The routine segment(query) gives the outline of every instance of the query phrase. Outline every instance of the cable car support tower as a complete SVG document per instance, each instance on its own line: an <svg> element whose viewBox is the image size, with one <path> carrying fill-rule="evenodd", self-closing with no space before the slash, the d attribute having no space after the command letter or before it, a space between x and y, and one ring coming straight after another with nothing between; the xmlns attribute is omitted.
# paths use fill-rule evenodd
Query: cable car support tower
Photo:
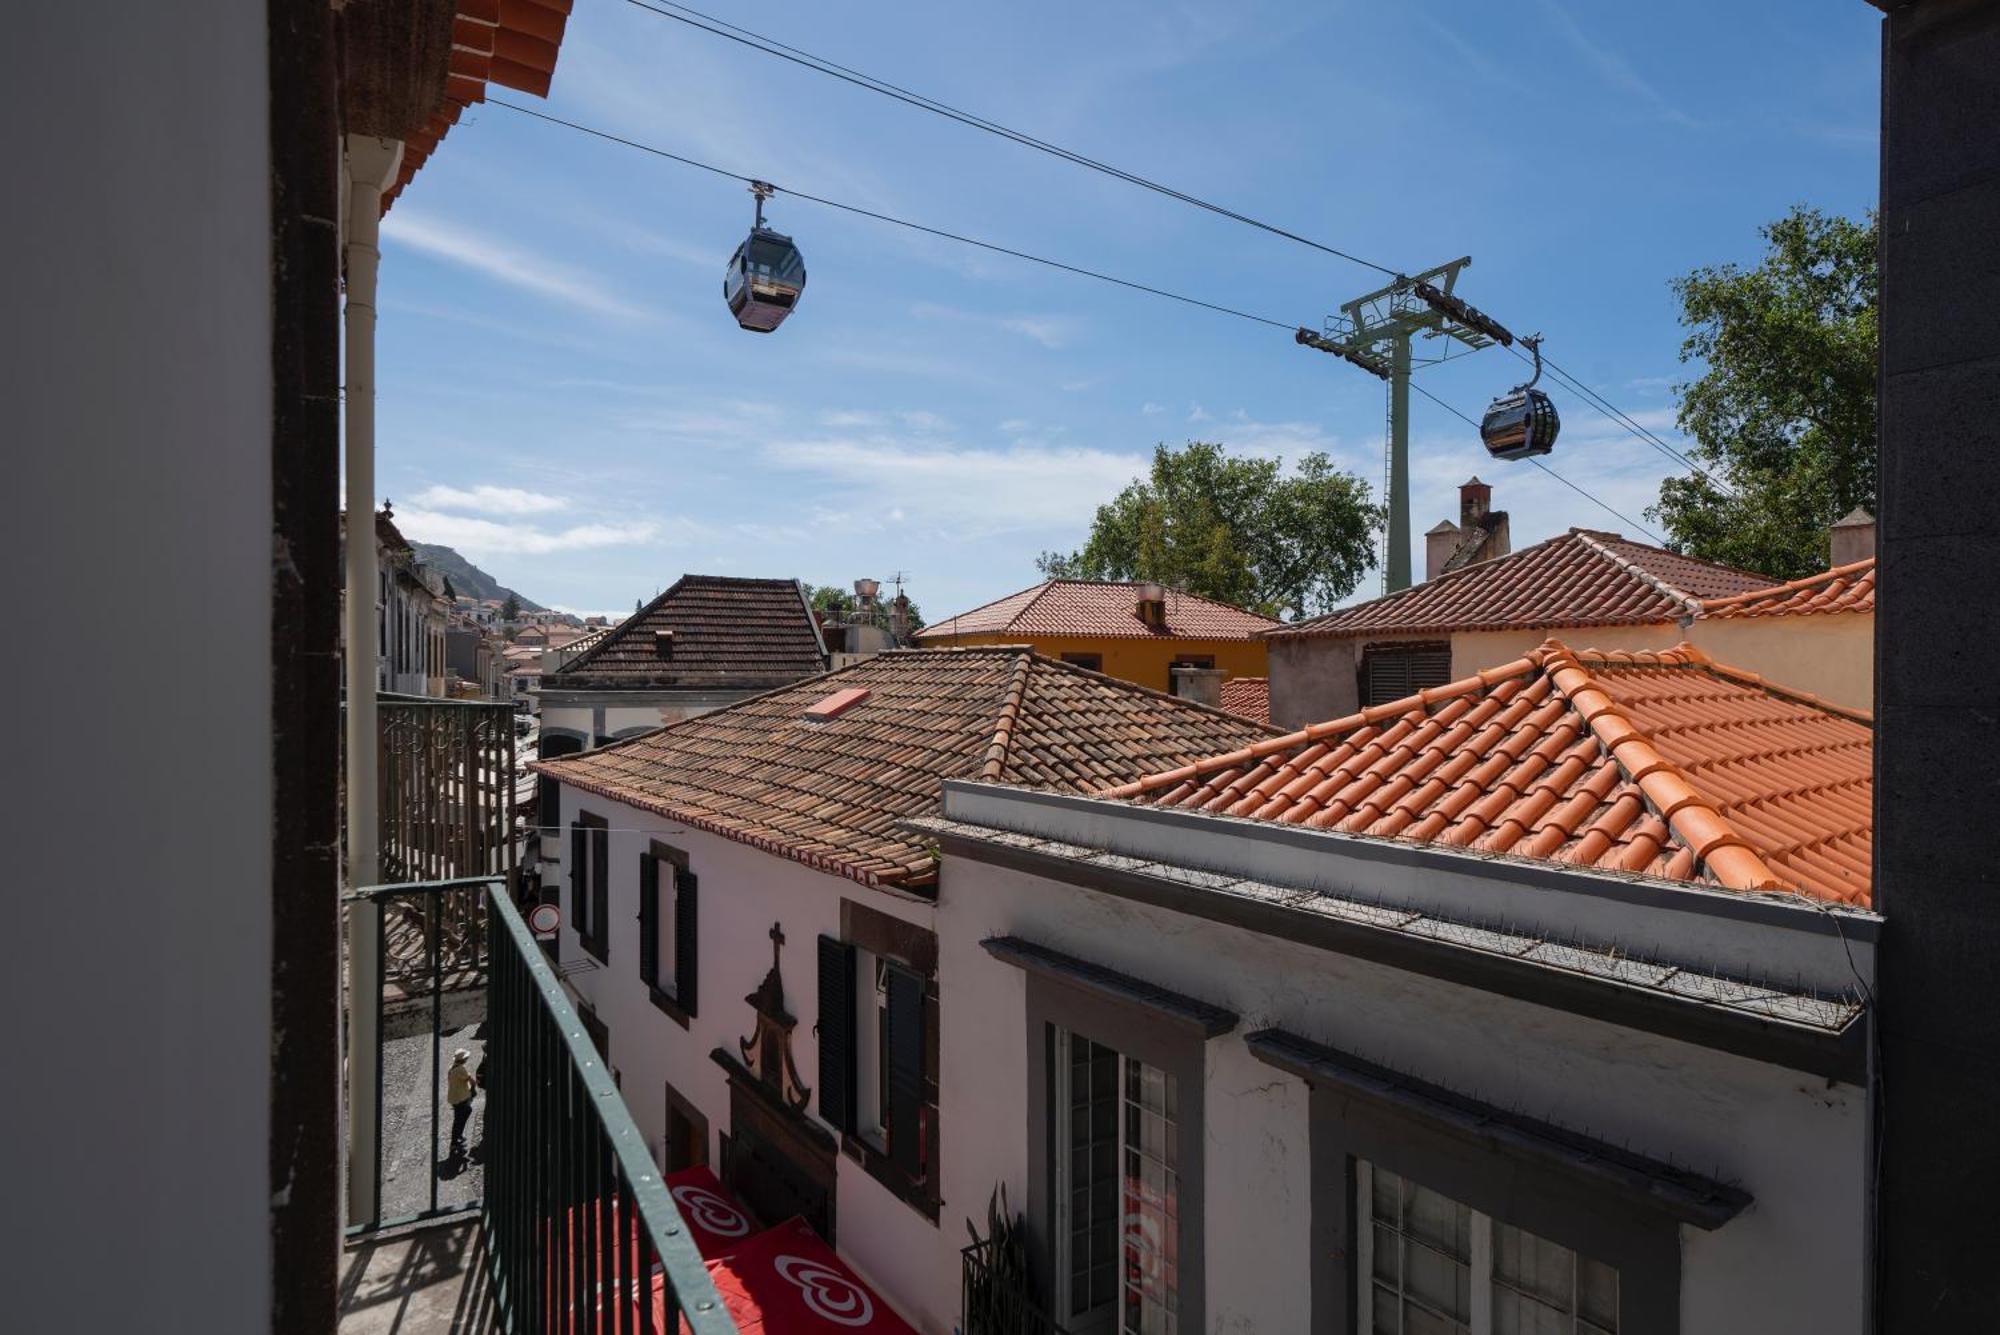
<svg viewBox="0 0 2000 1335"><path fill-rule="evenodd" d="M1385 481L1388 510L1383 592L1392 593L1410 586L1409 440L1409 376L1414 366L1431 366L1497 342L1510 345L1516 340L1502 325L1452 295L1457 278L1472 260L1466 255L1411 277L1399 276L1386 286L1341 305L1339 314L1328 318L1320 334L1301 328L1295 335L1297 343L1336 355L1389 383ZM1416 352L1413 339L1446 340L1433 355Z"/></svg>

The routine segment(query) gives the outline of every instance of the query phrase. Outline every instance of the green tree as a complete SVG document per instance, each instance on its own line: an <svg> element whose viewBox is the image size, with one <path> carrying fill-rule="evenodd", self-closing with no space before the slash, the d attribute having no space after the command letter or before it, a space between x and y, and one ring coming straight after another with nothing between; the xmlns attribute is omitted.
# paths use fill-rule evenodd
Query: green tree
<svg viewBox="0 0 2000 1335"><path fill-rule="evenodd" d="M1279 458L1231 456L1222 444L1192 440L1179 448L1157 445L1148 477L1136 479L1098 511L1084 546L1073 553L1043 552L1036 566L1049 577L1154 581L1274 615L1304 617L1326 611L1353 590L1374 560L1374 536L1384 520L1381 508L1371 503L1369 484L1353 474L1336 469L1325 453L1306 453L1288 474Z"/></svg>
<svg viewBox="0 0 2000 1335"><path fill-rule="evenodd" d="M855 609L856 597L840 586L818 586L802 581L806 592L808 605L815 610L831 613L847 613ZM909 631L921 630L926 624L916 603L904 596L903 601L908 617ZM893 603L894 597L885 597L882 604L887 610Z"/></svg>
<svg viewBox="0 0 2000 1335"><path fill-rule="evenodd" d="M1687 329L1680 360L1703 365L1701 377L1679 387L1679 425L1695 441L1689 457L1708 474L1667 478L1649 515L1663 524L1672 546L1693 555L1782 579L1802 577L1827 567L1829 525L1857 506L1876 507L1877 220L1831 217L1802 205L1761 230L1767 244L1764 260L1751 270L1731 264L1697 269L1673 282Z"/></svg>

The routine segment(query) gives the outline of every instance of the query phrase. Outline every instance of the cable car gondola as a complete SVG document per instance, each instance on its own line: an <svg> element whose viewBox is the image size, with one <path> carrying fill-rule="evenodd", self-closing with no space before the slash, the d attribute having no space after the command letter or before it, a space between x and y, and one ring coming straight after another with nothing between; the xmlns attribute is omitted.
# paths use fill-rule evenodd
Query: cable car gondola
<svg viewBox="0 0 2000 1335"><path fill-rule="evenodd" d="M1487 409L1480 426L1481 435L1489 454L1498 459L1510 461L1550 453L1560 431L1560 417L1549 396L1534 387L1542 372L1538 337L1520 339L1534 353L1535 373L1530 380L1497 399Z"/></svg>
<svg viewBox="0 0 2000 1335"><path fill-rule="evenodd" d="M799 251L790 238L764 226L763 203L774 191L774 187L757 181L750 188L757 201L753 230L732 257L726 272L723 291L728 307L742 329L763 333L773 332L794 309L806 283L806 270Z"/></svg>

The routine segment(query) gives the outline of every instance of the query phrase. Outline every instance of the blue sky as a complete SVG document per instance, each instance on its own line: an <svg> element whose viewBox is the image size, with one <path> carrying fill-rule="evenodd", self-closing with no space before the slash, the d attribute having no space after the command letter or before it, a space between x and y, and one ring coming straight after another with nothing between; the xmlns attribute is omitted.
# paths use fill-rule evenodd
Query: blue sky
<svg viewBox="0 0 2000 1335"><path fill-rule="evenodd" d="M527 596L568 610L619 612L688 571L837 581L907 572L909 591L933 620L1033 582L1038 551L1078 545L1095 507L1142 469L1155 442L1200 438L1288 458L1320 448L1380 485L1384 399L1381 383L1267 329L778 197L769 216L799 240L811 277L795 317L770 337L739 332L720 300L722 266L748 226L752 201L740 185L489 107L468 113L385 222L379 383L379 482L411 538L448 543ZM1667 280L1697 264L1754 258L1757 226L1797 202L1857 214L1875 199L1879 18L1865 5L1798 0L1641 6L1581 0L1308 4L1018 3L987 7L708 1L715 15L1408 272L1470 253L1460 293L1522 332L1542 330L1553 357L1669 439L1680 333ZM579 0L546 109L556 114L799 189L1310 326L1378 281L1370 272L766 57L612 0ZM1529 467L1493 464L1461 424L1420 398L1414 402L1413 532L1456 513L1455 485L1476 471L1492 484L1520 546L1577 524L1636 532ZM1564 396L1565 432L1551 464L1640 523L1667 461ZM1424 374L1420 383L1470 414L1520 377L1497 348Z"/></svg>

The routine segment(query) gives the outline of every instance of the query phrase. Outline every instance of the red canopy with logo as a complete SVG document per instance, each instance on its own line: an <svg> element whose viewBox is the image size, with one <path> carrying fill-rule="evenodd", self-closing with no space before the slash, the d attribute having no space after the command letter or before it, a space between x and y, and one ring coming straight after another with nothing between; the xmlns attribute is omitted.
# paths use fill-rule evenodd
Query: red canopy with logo
<svg viewBox="0 0 2000 1335"><path fill-rule="evenodd" d="M757 1229L737 1197L705 1166L694 1166L665 1175L664 1181L696 1246L705 1260L713 1261L730 1257L756 1236Z"/></svg>
<svg viewBox="0 0 2000 1335"><path fill-rule="evenodd" d="M796 1218L744 1241L727 1259L710 1262L709 1269L725 1306L744 1335L851 1335L854 1331L876 1335L914 1335L918 1334L851 1270L803 1219Z"/></svg>

